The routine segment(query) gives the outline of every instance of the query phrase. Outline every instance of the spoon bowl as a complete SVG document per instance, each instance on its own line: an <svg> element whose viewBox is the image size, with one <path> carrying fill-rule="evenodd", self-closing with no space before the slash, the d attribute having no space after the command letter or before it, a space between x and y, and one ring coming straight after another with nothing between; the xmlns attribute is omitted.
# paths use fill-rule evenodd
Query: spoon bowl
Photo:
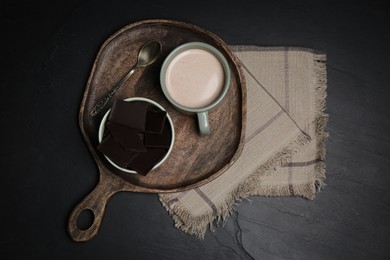
<svg viewBox="0 0 390 260"><path fill-rule="evenodd" d="M162 48L160 43L156 41L152 41L144 45L141 49L138 55L138 59L137 64L136 66L143 67L145 67L155 62L158 58Z"/></svg>

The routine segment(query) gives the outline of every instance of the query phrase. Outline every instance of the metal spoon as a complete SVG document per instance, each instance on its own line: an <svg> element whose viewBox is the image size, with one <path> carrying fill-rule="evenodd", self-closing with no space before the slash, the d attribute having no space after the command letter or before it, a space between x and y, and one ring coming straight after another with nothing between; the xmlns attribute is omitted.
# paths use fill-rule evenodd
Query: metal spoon
<svg viewBox="0 0 390 260"><path fill-rule="evenodd" d="M103 107L107 104L110 99L120 88L128 79L134 72L137 68L144 67L148 66L156 61L161 51L161 44L156 41L151 41L142 46L139 52L138 57L137 63L119 82L115 85L113 87L95 106L91 112L91 115L94 116L98 114Z"/></svg>

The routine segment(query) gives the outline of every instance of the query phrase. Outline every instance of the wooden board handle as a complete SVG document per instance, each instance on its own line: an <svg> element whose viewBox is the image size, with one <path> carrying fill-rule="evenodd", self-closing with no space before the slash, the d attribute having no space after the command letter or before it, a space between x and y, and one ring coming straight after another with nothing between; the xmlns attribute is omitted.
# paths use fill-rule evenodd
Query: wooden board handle
<svg viewBox="0 0 390 260"><path fill-rule="evenodd" d="M75 207L70 216L68 224L68 231L71 237L74 241L81 242L85 242L90 240L96 236L100 228L105 211L108 200L117 192L121 190L116 184L115 180L111 178L104 174L101 174L99 183L91 193L86 197ZM88 228L84 230L80 229L77 225L77 221L80 215L84 210L90 210L93 214L93 221L92 225Z"/></svg>

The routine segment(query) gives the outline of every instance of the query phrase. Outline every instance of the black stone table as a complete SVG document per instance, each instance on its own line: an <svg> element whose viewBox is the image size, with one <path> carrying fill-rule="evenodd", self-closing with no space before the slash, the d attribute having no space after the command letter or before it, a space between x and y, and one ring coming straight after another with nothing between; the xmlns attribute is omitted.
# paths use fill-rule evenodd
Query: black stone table
<svg viewBox="0 0 390 260"><path fill-rule="evenodd" d="M389 71L390 51L390 10L385 1L272 1L160 1L156 0L144 1L3 1L0 10L1 40L0 115L2 196L0 252L9 259L390 259L390 244L390 75ZM69 215L74 206L96 186L98 176L96 167L85 145L78 127L78 112L83 92L97 51L106 38L126 24L149 18L177 19L199 25L217 34L228 44L253 44L263 46L297 46L326 50L328 57L328 89L327 108L330 118L327 129L331 133L327 143L327 184L314 201L298 198L276 198L254 197L238 206L223 228L208 233L202 241L177 230L155 194L119 193L109 203L100 233L89 243L75 243L67 235L66 226Z"/></svg>

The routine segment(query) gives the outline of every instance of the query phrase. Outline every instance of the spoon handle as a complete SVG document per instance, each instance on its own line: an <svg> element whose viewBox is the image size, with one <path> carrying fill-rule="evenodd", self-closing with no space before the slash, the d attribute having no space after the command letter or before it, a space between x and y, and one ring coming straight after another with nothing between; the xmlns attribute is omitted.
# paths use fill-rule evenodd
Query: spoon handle
<svg viewBox="0 0 390 260"><path fill-rule="evenodd" d="M135 66L134 68L127 73L119 82L115 84L111 90L97 103L92 110L91 113L92 116L96 116L101 110L108 102L111 98L120 88L128 79L134 72L136 68Z"/></svg>

